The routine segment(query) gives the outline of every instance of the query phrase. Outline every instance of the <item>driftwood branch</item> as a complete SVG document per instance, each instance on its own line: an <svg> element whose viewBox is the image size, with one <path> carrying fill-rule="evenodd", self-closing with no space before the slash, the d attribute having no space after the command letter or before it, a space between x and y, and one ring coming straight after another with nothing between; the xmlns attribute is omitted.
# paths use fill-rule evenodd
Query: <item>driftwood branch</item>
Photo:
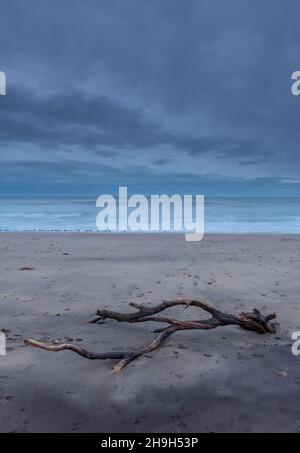
<svg viewBox="0 0 300 453"><path fill-rule="evenodd" d="M278 325L277 323L269 322L276 318L276 313L264 316L255 308L251 313L229 314L222 312L209 304L198 300L180 299L182 300L165 301L160 304L153 307L149 307L133 303L129 304L138 311L130 313L121 313L113 311L103 310L97 310L97 316L90 322L95 323L107 319L111 319L121 322L137 323L138 322L156 322L169 325L155 331L160 333L149 345L141 348L130 351L123 351L103 353L90 352L76 345L67 343L62 344L50 343L45 343L30 339L25 339L25 344L49 351L57 352L65 350L70 350L82 356L91 360L99 360L114 359L119 361L114 368L115 372L120 372L123 368L131 362L144 355L155 350L174 333L181 330L204 330L213 329L220 326L236 325L245 330L254 331L261 334L269 333L274 334ZM155 315L171 307L180 306L188 307L191 306L200 308L209 313L212 317L202 320L179 320Z"/></svg>

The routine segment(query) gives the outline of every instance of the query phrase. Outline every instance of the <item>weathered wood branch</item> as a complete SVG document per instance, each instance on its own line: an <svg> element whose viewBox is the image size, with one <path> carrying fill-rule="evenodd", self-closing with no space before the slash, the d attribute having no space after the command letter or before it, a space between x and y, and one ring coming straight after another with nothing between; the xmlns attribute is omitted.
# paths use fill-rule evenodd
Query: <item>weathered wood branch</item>
<svg viewBox="0 0 300 453"><path fill-rule="evenodd" d="M264 316L256 308L250 313L228 314L219 310L205 302L196 300L182 299L181 300L165 301L160 304L153 307L149 307L132 303L130 305L138 310L134 312L125 314L113 311L103 310L98 310L96 318L90 322L95 322L102 321L109 318L121 322L137 323L138 322L156 322L168 324L168 326L155 331L160 333L156 339L147 346L130 351L123 351L103 353L91 352L76 345L68 343L59 344L53 343L45 343L30 339L25 339L25 344L49 351L57 352L65 350L70 350L82 356L91 360L102 360L111 359L120 360L114 368L115 372L120 372L123 368L131 362L144 355L155 350L174 333L181 330L204 330L213 329L220 326L236 325L245 330L254 331L261 334L269 333L274 334L278 325L277 323L269 322L276 318L276 313ZM171 307L179 306L179 305L187 307L192 306L200 308L211 314L211 318L202 320L180 320L158 316L153 316Z"/></svg>
<svg viewBox="0 0 300 453"><path fill-rule="evenodd" d="M141 304L131 303L129 305L138 310L132 313L121 313L113 311L105 310L97 310L97 316L90 322L93 323L104 320L108 318L116 320L120 322L135 322L141 318L155 314L174 306L183 305L187 307L190 306L194 306L202 309L208 312L214 316L221 312L212 306L205 302L202 302L198 300L182 299L181 300L169 301L164 301L160 304L153 307L148 307Z"/></svg>

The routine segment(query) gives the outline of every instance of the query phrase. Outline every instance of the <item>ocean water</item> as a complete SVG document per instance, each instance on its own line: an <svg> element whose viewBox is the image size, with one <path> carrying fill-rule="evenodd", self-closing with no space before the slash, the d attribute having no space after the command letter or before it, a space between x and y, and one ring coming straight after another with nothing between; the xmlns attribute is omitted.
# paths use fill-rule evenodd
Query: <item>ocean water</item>
<svg viewBox="0 0 300 453"><path fill-rule="evenodd" d="M278 233L295 234L300 233L300 198L205 198L205 233ZM0 231L97 231L96 224L96 217L99 211L95 203L96 199L88 198L0 198Z"/></svg>

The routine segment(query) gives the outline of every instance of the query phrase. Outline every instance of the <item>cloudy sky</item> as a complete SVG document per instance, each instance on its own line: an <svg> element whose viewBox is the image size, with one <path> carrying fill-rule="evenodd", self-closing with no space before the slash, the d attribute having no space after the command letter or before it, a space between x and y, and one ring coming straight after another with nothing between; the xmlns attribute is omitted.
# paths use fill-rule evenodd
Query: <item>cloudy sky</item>
<svg viewBox="0 0 300 453"><path fill-rule="evenodd" d="M86 0L0 0L0 69L7 74L7 96L0 96L0 194L96 195L124 184L132 189L146 192L201 193L208 195L300 195L300 98L291 95L291 73L300 69L299 1L268 0Z"/></svg>

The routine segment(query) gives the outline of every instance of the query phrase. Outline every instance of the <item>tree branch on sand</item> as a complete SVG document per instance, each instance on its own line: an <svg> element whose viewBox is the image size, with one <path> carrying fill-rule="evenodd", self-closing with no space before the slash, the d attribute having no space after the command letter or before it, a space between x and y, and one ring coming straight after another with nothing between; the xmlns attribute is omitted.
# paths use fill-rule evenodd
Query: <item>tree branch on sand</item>
<svg viewBox="0 0 300 453"><path fill-rule="evenodd" d="M65 350L70 350L90 360L102 360L111 359L120 361L114 367L115 372L120 372L130 363L138 358L147 354L153 351L159 347L172 335L176 332L182 330L209 330L222 326L235 325L245 330L249 330L262 334L269 333L274 334L278 326L276 322L269 322L277 317L275 313L265 316L255 309L250 313L228 314L223 312L203 301L186 299L178 300L162 301L162 303L152 307L133 303L129 304L137 311L130 313L122 313L106 310L97 310L97 316L90 323L96 323L108 319L112 319L121 322L135 323L146 322L156 322L168 325L155 331L159 334L149 345L129 351L122 351L102 353L92 352L71 343L61 343L63 344L41 342L31 339L24 340L25 344L49 351L57 352ZM181 320L155 315L171 307L176 307L174 306L195 307L202 309L210 314L210 318L202 320Z"/></svg>

